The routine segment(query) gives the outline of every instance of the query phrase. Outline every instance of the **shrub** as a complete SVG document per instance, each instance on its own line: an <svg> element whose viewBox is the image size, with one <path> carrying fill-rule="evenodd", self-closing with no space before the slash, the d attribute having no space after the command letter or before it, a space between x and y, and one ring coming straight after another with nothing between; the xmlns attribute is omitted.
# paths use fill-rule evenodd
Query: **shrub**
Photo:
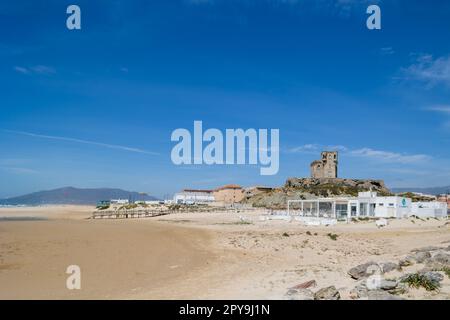
<svg viewBox="0 0 450 320"><path fill-rule="evenodd" d="M403 278L402 282L407 283L409 287L418 288L422 287L426 289L428 291L433 291L438 290L439 286L439 283L432 280L423 275L418 273L408 275L404 280Z"/></svg>
<svg viewBox="0 0 450 320"><path fill-rule="evenodd" d="M336 241L338 237L338 236L337 234L329 233L326 235L332 240Z"/></svg>

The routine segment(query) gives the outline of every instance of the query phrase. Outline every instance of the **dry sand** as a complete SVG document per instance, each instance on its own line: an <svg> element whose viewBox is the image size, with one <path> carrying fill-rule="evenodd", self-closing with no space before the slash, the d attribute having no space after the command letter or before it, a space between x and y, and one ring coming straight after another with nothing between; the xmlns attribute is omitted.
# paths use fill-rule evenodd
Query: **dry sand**
<svg viewBox="0 0 450 320"><path fill-rule="evenodd" d="M318 283L314 290L334 284L339 290L343 299L349 298L348 293L357 283L346 274L349 268L368 261L385 262L397 262L413 249L430 245L445 246L450 245L450 231L444 220L393 220L384 229L377 229L372 221L326 227L305 227L296 222L258 220L261 213L182 213L145 219L125 220L85 220L93 208L72 206L0 209L0 216L46 217L48 221L0 221L0 298L63 299L97 298L140 299L283 299L288 288L312 279ZM71 264L79 265L82 273L82 290L68 290L65 286L67 275L64 270ZM449 299L450 285L447 277L439 294L412 289L406 298ZM326 235L331 232L339 237L334 241ZM240 217L250 222L242 223Z"/></svg>

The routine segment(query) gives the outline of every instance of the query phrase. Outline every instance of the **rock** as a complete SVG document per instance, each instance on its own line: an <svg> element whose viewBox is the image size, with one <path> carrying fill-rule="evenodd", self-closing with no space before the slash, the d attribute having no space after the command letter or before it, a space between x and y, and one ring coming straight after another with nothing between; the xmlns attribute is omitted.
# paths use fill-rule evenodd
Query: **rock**
<svg viewBox="0 0 450 320"><path fill-rule="evenodd" d="M367 298L368 296L368 290L364 280L362 282L353 288L349 293L351 299L356 299Z"/></svg>
<svg viewBox="0 0 450 320"><path fill-rule="evenodd" d="M368 292L368 299L371 300L404 300L404 299L389 293L389 292L382 290L373 290Z"/></svg>
<svg viewBox="0 0 450 320"><path fill-rule="evenodd" d="M286 298L290 300L314 300L314 295L312 291L307 289L294 289L290 288L286 293Z"/></svg>
<svg viewBox="0 0 450 320"><path fill-rule="evenodd" d="M291 288L292 289L306 289L310 287L315 287L317 284L315 280L309 280L311 281L307 281L303 283L297 285Z"/></svg>
<svg viewBox="0 0 450 320"><path fill-rule="evenodd" d="M431 255L429 251L420 251L411 256L411 258L415 260L418 263L422 263L426 261L427 259L431 258Z"/></svg>
<svg viewBox="0 0 450 320"><path fill-rule="evenodd" d="M408 286L404 283L398 282L396 288L395 288L388 290L388 292L395 295L402 294L406 294L409 290Z"/></svg>
<svg viewBox="0 0 450 320"><path fill-rule="evenodd" d="M334 287L336 286L328 286L330 287L323 288L318 291L314 294L314 299L317 300L338 300L340 299L340 295L339 291Z"/></svg>
<svg viewBox="0 0 450 320"><path fill-rule="evenodd" d="M412 256L408 256L403 259L399 261L399 265L402 267L410 266L414 264L415 260Z"/></svg>
<svg viewBox="0 0 450 320"><path fill-rule="evenodd" d="M425 267L421 270L421 273L429 272L430 271L437 271L443 269L446 265L442 263L431 260L428 260L426 263Z"/></svg>
<svg viewBox="0 0 450 320"><path fill-rule="evenodd" d="M380 265L383 273L388 273L395 270L401 271L401 267L397 264L392 262L389 262L385 263L381 263Z"/></svg>
<svg viewBox="0 0 450 320"><path fill-rule="evenodd" d="M434 262L440 263L446 266L450 266L450 254L449 254L442 252L440 252L436 254L430 259Z"/></svg>
<svg viewBox="0 0 450 320"><path fill-rule="evenodd" d="M369 263L362 264L354 267L349 270L348 273L352 278L358 280L369 276L373 274L377 269L381 272L380 267L377 263L373 262L367 262Z"/></svg>
<svg viewBox="0 0 450 320"><path fill-rule="evenodd" d="M379 219L375 222L377 227L379 228L384 227L388 225L388 220L383 218L384 219Z"/></svg>
<svg viewBox="0 0 450 320"><path fill-rule="evenodd" d="M397 287L397 281L395 280L388 280L383 278L382 276L377 275L375 276L369 277L366 281L366 287L370 290L391 290Z"/></svg>
<svg viewBox="0 0 450 320"><path fill-rule="evenodd" d="M427 252L439 250L442 248L435 246L426 246L428 247L424 247L411 250L411 252Z"/></svg>
<svg viewBox="0 0 450 320"><path fill-rule="evenodd" d="M393 280L390 280L382 279L379 285L380 289L385 290L391 290L396 288L397 286L397 281Z"/></svg>

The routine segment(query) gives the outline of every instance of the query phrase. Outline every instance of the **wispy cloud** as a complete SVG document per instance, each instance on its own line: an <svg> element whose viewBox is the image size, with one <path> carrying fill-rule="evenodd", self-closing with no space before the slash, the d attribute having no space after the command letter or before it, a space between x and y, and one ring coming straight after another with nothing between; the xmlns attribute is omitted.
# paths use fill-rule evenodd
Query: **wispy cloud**
<svg viewBox="0 0 450 320"><path fill-rule="evenodd" d="M362 149L351 150L349 153L350 155L364 157L381 160L381 161L388 162L400 163L404 164L411 163L423 162L431 159L431 157L427 155L423 154L403 154L395 152L376 150L369 148L360 148Z"/></svg>
<svg viewBox="0 0 450 320"><path fill-rule="evenodd" d="M394 49L391 47L384 47L380 49L380 51L381 55L391 55L395 53Z"/></svg>
<svg viewBox="0 0 450 320"><path fill-rule="evenodd" d="M366 147L357 149L351 149L345 146L340 145L332 146L325 146L317 144L305 144L305 145L296 147L289 150L289 152L294 153L305 153L310 154L312 153L317 154L323 150L328 150L332 151L334 150L342 152L344 155L351 156L368 158L382 162L393 163L407 164L424 162L425 161L431 160L432 157L424 154L406 154L395 152L381 150L377 150L370 148Z"/></svg>
<svg viewBox="0 0 450 320"><path fill-rule="evenodd" d="M4 167L1 169L3 169L12 173L19 174L37 174L40 173L36 170L28 168L18 167Z"/></svg>
<svg viewBox="0 0 450 320"><path fill-rule="evenodd" d="M23 131L7 130L2 130L5 132L11 133L28 136L38 138L48 139L55 140L87 144L96 146L125 151L145 154L154 155L159 155L159 153L131 147L125 146L120 145L110 144L99 142L68 137L59 136L45 135L28 132Z"/></svg>
<svg viewBox="0 0 450 320"><path fill-rule="evenodd" d="M401 70L403 76L402 78L406 80L414 80L422 82L426 84L430 87L440 84L450 86L450 55L436 58L429 54L422 54L418 55L413 64L408 67Z"/></svg>
<svg viewBox="0 0 450 320"><path fill-rule="evenodd" d="M450 105L434 105L436 106L431 106L427 108L426 109L426 110L431 111L442 113L449 115L450 115Z"/></svg>
<svg viewBox="0 0 450 320"><path fill-rule="evenodd" d="M19 66L15 66L14 69L17 72L23 74L29 74L48 75L55 74L56 70L52 67L47 66L43 65L38 65L34 66L28 67Z"/></svg>

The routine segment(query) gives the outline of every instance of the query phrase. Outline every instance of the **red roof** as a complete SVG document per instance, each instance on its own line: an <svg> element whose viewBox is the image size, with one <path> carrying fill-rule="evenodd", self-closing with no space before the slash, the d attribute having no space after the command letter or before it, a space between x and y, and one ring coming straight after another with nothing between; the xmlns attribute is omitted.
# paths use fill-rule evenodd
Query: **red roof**
<svg viewBox="0 0 450 320"><path fill-rule="evenodd" d="M184 189L183 192L196 192L201 193L199 192L204 193L212 193L213 191L214 190L209 190L193 189Z"/></svg>
<svg viewBox="0 0 450 320"><path fill-rule="evenodd" d="M217 191L229 189L242 189L242 187L236 184L227 184L229 185L225 185L216 189L215 191Z"/></svg>

